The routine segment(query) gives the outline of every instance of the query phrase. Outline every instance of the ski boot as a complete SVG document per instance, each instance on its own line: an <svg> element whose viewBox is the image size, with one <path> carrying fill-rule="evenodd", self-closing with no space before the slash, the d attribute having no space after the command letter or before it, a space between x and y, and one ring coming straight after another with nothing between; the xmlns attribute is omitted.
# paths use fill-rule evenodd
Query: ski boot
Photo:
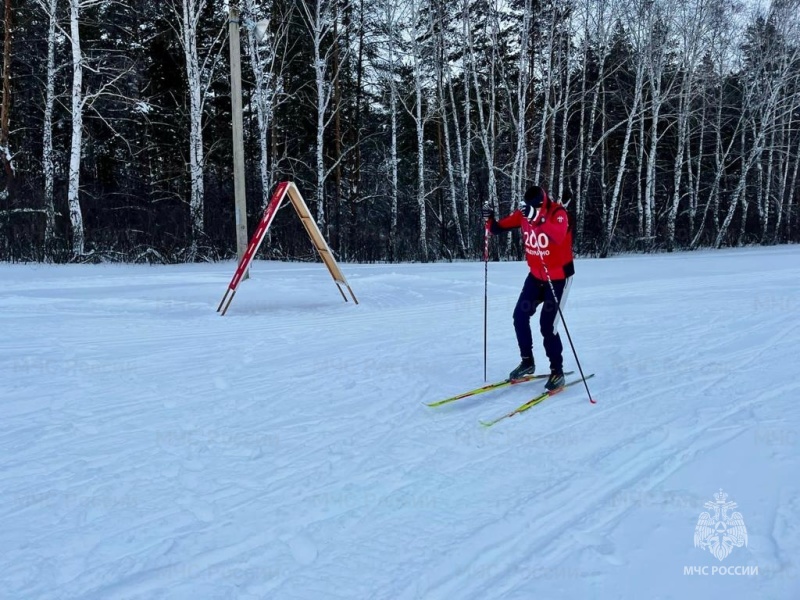
<svg viewBox="0 0 800 600"><path fill-rule="evenodd" d="M509 380L518 380L535 374L535 365L532 357L523 357L520 363L509 375Z"/></svg>
<svg viewBox="0 0 800 600"><path fill-rule="evenodd" d="M560 388L565 385L565 378L563 373L563 369L553 369L550 374L545 384L545 389L551 392Z"/></svg>

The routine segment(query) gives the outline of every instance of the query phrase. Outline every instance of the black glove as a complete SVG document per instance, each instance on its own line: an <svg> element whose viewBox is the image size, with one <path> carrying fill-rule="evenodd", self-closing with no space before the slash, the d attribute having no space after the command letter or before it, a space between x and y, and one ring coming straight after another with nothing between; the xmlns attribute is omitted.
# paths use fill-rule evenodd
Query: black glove
<svg viewBox="0 0 800 600"><path fill-rule="evenodd" d="M483 218L487 220L494 219L495 217L495 213L493 209L488 205L484 205L482 208L481 214Z"/></svg>

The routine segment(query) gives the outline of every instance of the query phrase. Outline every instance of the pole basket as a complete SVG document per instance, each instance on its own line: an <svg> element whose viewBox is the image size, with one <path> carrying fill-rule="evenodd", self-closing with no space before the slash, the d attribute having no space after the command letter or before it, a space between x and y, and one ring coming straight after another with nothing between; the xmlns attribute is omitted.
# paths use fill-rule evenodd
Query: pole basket
<svg viewBox="0 0 800 600"><path fill-rule="evenodd" d="M345 302L349 301L344 292L343 287L347 289L354 303L358 304L357 299L337 263L328 245L311 214L296 185L292 182L285 181L278 184L260 222L249 243L247 249L239 262L233 277L217 309L221 315L225 315L249 267L264 239L265 235L283 202L288 197L303 225L309 237L331 275Z"/></svg>

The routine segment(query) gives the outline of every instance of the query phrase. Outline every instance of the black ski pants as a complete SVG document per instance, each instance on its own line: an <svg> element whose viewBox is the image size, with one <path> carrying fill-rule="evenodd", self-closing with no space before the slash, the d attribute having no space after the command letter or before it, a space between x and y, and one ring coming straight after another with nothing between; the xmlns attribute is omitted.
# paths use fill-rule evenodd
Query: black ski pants
<svg viewBox="0 0 800 600"><path fill-rule="evenodd" d="M513 320L521 357L533 357L532 346L532 335L530 321L537 308L541 305L539 323L545 351L550 363L551 370L563 370L562 344L557 328L558 307L553 297L553 293L547 281L540 280L529 273L525 281L513 314ZM565 289L567 285L568 279L552 280L553 289L559 302L565 301Z"/></svg>

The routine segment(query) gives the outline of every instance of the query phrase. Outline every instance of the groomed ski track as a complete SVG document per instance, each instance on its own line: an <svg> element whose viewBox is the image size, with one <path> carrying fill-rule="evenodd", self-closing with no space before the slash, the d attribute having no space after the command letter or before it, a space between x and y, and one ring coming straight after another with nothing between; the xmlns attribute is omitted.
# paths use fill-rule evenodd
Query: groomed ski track
<svg viewBox="0 0 800 600"><path fill-rule="evenodd" d="M225 318L214 313L235 265L129 266L0 266L0 598L476 599L800 598L800 246L580 260L565 315L598 404L592 407L579 385L487 430L478 423L512 409L542 388L539 383L514 386L434 409L422 405L483 383L483 263L341 265L361 305L344 304L322 264L256 262ZM489 264L489 380L501 379L518 361L510 315L527 269L518 262ZM722 562L692 544L696 519L721 488L737 503L750 539ZM685 566L758 566L758 576L684 576ZM548 368L534 321L534 349L540 373ZM564 367L576 369L567 346Z"/></svg>

